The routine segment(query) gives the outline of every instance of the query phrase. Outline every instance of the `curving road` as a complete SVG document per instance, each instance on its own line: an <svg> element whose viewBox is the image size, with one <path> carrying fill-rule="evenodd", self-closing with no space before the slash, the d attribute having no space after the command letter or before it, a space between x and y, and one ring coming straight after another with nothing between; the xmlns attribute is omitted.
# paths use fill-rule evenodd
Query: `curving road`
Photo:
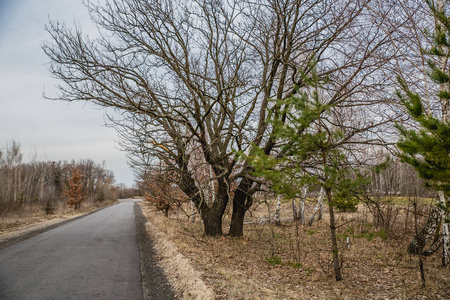
<svg viewBox="0 0 450 300"><path fill-rule="evenodd" d="M59 299L124 299L139 300L143 299L141 284L140 257L136 234L134 206L133 200L125 200L120 203L73 221L29 239L0 250L0 299L42 300Z"/></svg>

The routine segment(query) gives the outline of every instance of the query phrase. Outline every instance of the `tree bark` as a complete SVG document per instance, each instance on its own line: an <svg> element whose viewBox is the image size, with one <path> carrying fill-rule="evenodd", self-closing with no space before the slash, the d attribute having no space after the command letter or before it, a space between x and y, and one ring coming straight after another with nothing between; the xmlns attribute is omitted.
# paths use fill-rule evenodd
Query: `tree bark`
<svg viewBox="0 0 450 300"><path fill-rule="evenodd" d="M253 181L249 179L244 178L239 185L235 192L233 199L233 208L231 220L230 227L229 235L238 237L243 236L243 228L245 216L246 211L250 208L253 203L252 196L249 191L253 183Z"/></svg>
<svg viewBox="0 0 450 300"><path fill-rule="evenodd" d="M408 247L408 252L412 254L416 254L423 253L423 250L426 245L428 240L434 235L439 228L437 228L440 221L440 216L439 209L435 207L432 209L425 225L421 230L420 233L416 234L413 240Z"/></svg>
<svg viewBox="0 0 450 300"><path fill-rule="evenodd" d="M419 269L421 277L422 283L422 288L425 288L426 281L425 276L424 267L423 254L422 256L423 245L422 247L418 247L419 263ZM416 200L413 204L414 208L414 217L415 231L417 237L418 235L418 223L417 218L418 214L417 209L417 204Z"/></svg>
<svg viewBox="0 0 450 300"><path fill-rule="evenodd" d="M279 194L277 197L277 201L275 215L275 223L278 227L279 226L281 225L280 216L281 197Z"/></svg>
<svg viewBox="0 0 450 300"><path fill-rule="evenodd" d="M443 255L442 262L443 266L447 266L450 265L450 223L449 223L445 221L450 219L450 213L447 211L449 210L447 200L445 196L443 191L439 191L439 201L442 207L441 211L439 212L441 213L443 240Z"/></svg>
<svg viewBox="0 0 450 300"><path fill-rule="evenodd" d="M332 249L333 260L335 272L336 281L338 281L342 280L341 269L339 261L339 255L338 257L339 252L338 247L336 235L336 223L334 214L333 201L332 195L331 193L331 189L327 188L325 191L328 201L330 220L330 229L331 233Z"/></svg>
<svg viewBox="0 0 450 300"><path fill-rule="evenodd" d="M297 211L296 208L296 197L294 197L293 196L292 201L293 217L294 221L297 221L298 217Z"/></svg>
<svg viewBox="0 0 450 300"><path fill-rule="evenodd" d="M299 205L298 216L301 221L302 224L306 223L305 222L305 203L308 189L306 186L301 189L301 191Z"/></svg>
<svg viewBox="0 0 450 300"><path fill-rule="evenodd" d="M322 186L319 193L319 197L317 202L313 213L308 223L309 227L310 226L313 224L315 217L316 214L319 210L320 208L320 213L319 217L321 217L317 220L321 220L322 210L322 206L324 195L325 195L323 187Z"/></svg>
<svg viewBox="0 0 450 300"><path fill-rule="evenodd" d="M222 226L222 214L215 213L212 211L207 214L203 213L202 214L202 218L204 226L204 231L205 235L210 236L216 236L223 235Z"/></svg>
<svg viewBox="0 0 450 300"><path fill-rule="evenodd" d="M443 266L450 265L450 225L447 221L450 217L449 207L450 203L448 203L443 191L439 191L439 201L442 207L441 211L442 223L443 245L443 256L442 260ZM448 125L450 121L450 101L445 97L440 98L441 104L442 121ZM448 55L443 55L439 57L439 66L442 71L448 70ZM445 28L445 25L437 18L435 18L436 26L436 33L445 33L445 29L438 30L438 27ZM450 86L448 82L440 84L440 91L446 93L450 92ZM444 0L437 0L436 4L439 11L445 11L445 4ZM444 46L440 46L440 50L443 52L448 51L448 45L443 50Z"/></svg>
<svg viewBox="0 0 450 300"><path fill-rule="evenodd" d="M229 235L238 237L243 236L243 227L245 215L246 211L243 205L243 201L235 198L233 200L233 208L231 220L230 227Z"/></svg>

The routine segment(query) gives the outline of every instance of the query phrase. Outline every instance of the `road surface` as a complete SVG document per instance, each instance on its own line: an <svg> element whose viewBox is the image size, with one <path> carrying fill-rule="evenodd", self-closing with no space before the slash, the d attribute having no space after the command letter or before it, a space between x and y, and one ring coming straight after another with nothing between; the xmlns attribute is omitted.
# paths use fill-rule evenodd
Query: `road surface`
<svg viewBox="0 0 450 300"><path fill-rule="evenodd" d="M141 284L140 257L136 234L135 218L132 200L125 200L118 204L104 209L31 238L0 250L0 299L4 300L31 299L35 300L66 299L116 299L139 300L143 299Z"/></svg>

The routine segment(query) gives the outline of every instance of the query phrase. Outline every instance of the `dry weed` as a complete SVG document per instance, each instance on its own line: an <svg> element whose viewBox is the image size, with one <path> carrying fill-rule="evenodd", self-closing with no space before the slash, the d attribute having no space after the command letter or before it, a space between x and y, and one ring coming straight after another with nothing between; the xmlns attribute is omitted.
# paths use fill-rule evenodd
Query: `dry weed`
<svg viewBox="0 0 450 300"><path fill-rule="evenodd" d="M175 212L168 218L157 212L147 209L149 217L154 225L176 244L179 251L192 262L194 266L202 275L203 280L214 289L218 299L450 299L450 269L440 267L440 255L435 255L428 258L425 263L426 267L427 287L422 290L416 257L410 258L406 251L410 236L395 239L388 236L386 232L371 225L368 213L362 207L355 213L339 213L339 222L346 225L339 228L338 233L344 281L336 282L334 278L329 239L328 214L324 212L324 219L309 226L293 222L289 214L289 203L284 203L281 226L274 226L273 223L260 221L267 218L267 207L261 206L249 214L243 239L224 236L216 238L204 236L200 219L190 223L183 214ZM225 215L224 222L225 232L229 219ZM347 249L347 236L350 243Z"/></svg>
<svg viewBox="0 0 450 300"><path fill-rule="evenodd" d="M116 201L107 200L102 202L103 203L89 201L83 204L80 209L75 211L73 208L69 208L66 204L60 203L56 206L52 214L46 214L44 210L41 208L32 207L15 214L11 214L0 218L0 238L3 238L11 234L15 235L23 231L29 230L33 227L51 225L67 219L73 218L80 215L85 214L96 209L116 203Z"/></svg>

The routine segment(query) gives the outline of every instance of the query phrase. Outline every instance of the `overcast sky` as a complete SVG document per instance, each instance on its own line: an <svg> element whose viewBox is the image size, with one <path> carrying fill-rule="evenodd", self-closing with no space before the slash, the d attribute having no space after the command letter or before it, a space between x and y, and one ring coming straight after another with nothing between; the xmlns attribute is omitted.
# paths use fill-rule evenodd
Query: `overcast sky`
<svg viewBox="0 0 450 300"><path fill-rule="evenodd" d="M4 147L7 141L13 139L20 143L25 160L30 158L36 152L39 161L91 159L98 163L106 162L106 168L114 172L117 183L124 183L128 186L132 186L134 181L133 174L126 162L126 153L119 151L117 144L118 138L114 128L106 128L104 110L85 104L46 100L42 96L44 91L47 96L56 96L55 80L50 77L47 67L49 60L41 48L42 42L50 37L44 28L50 19L61 21L72 27L75 20L87 34L95 29L90 22L86 9L79 0L0 0L0 147Z"/></svg>

